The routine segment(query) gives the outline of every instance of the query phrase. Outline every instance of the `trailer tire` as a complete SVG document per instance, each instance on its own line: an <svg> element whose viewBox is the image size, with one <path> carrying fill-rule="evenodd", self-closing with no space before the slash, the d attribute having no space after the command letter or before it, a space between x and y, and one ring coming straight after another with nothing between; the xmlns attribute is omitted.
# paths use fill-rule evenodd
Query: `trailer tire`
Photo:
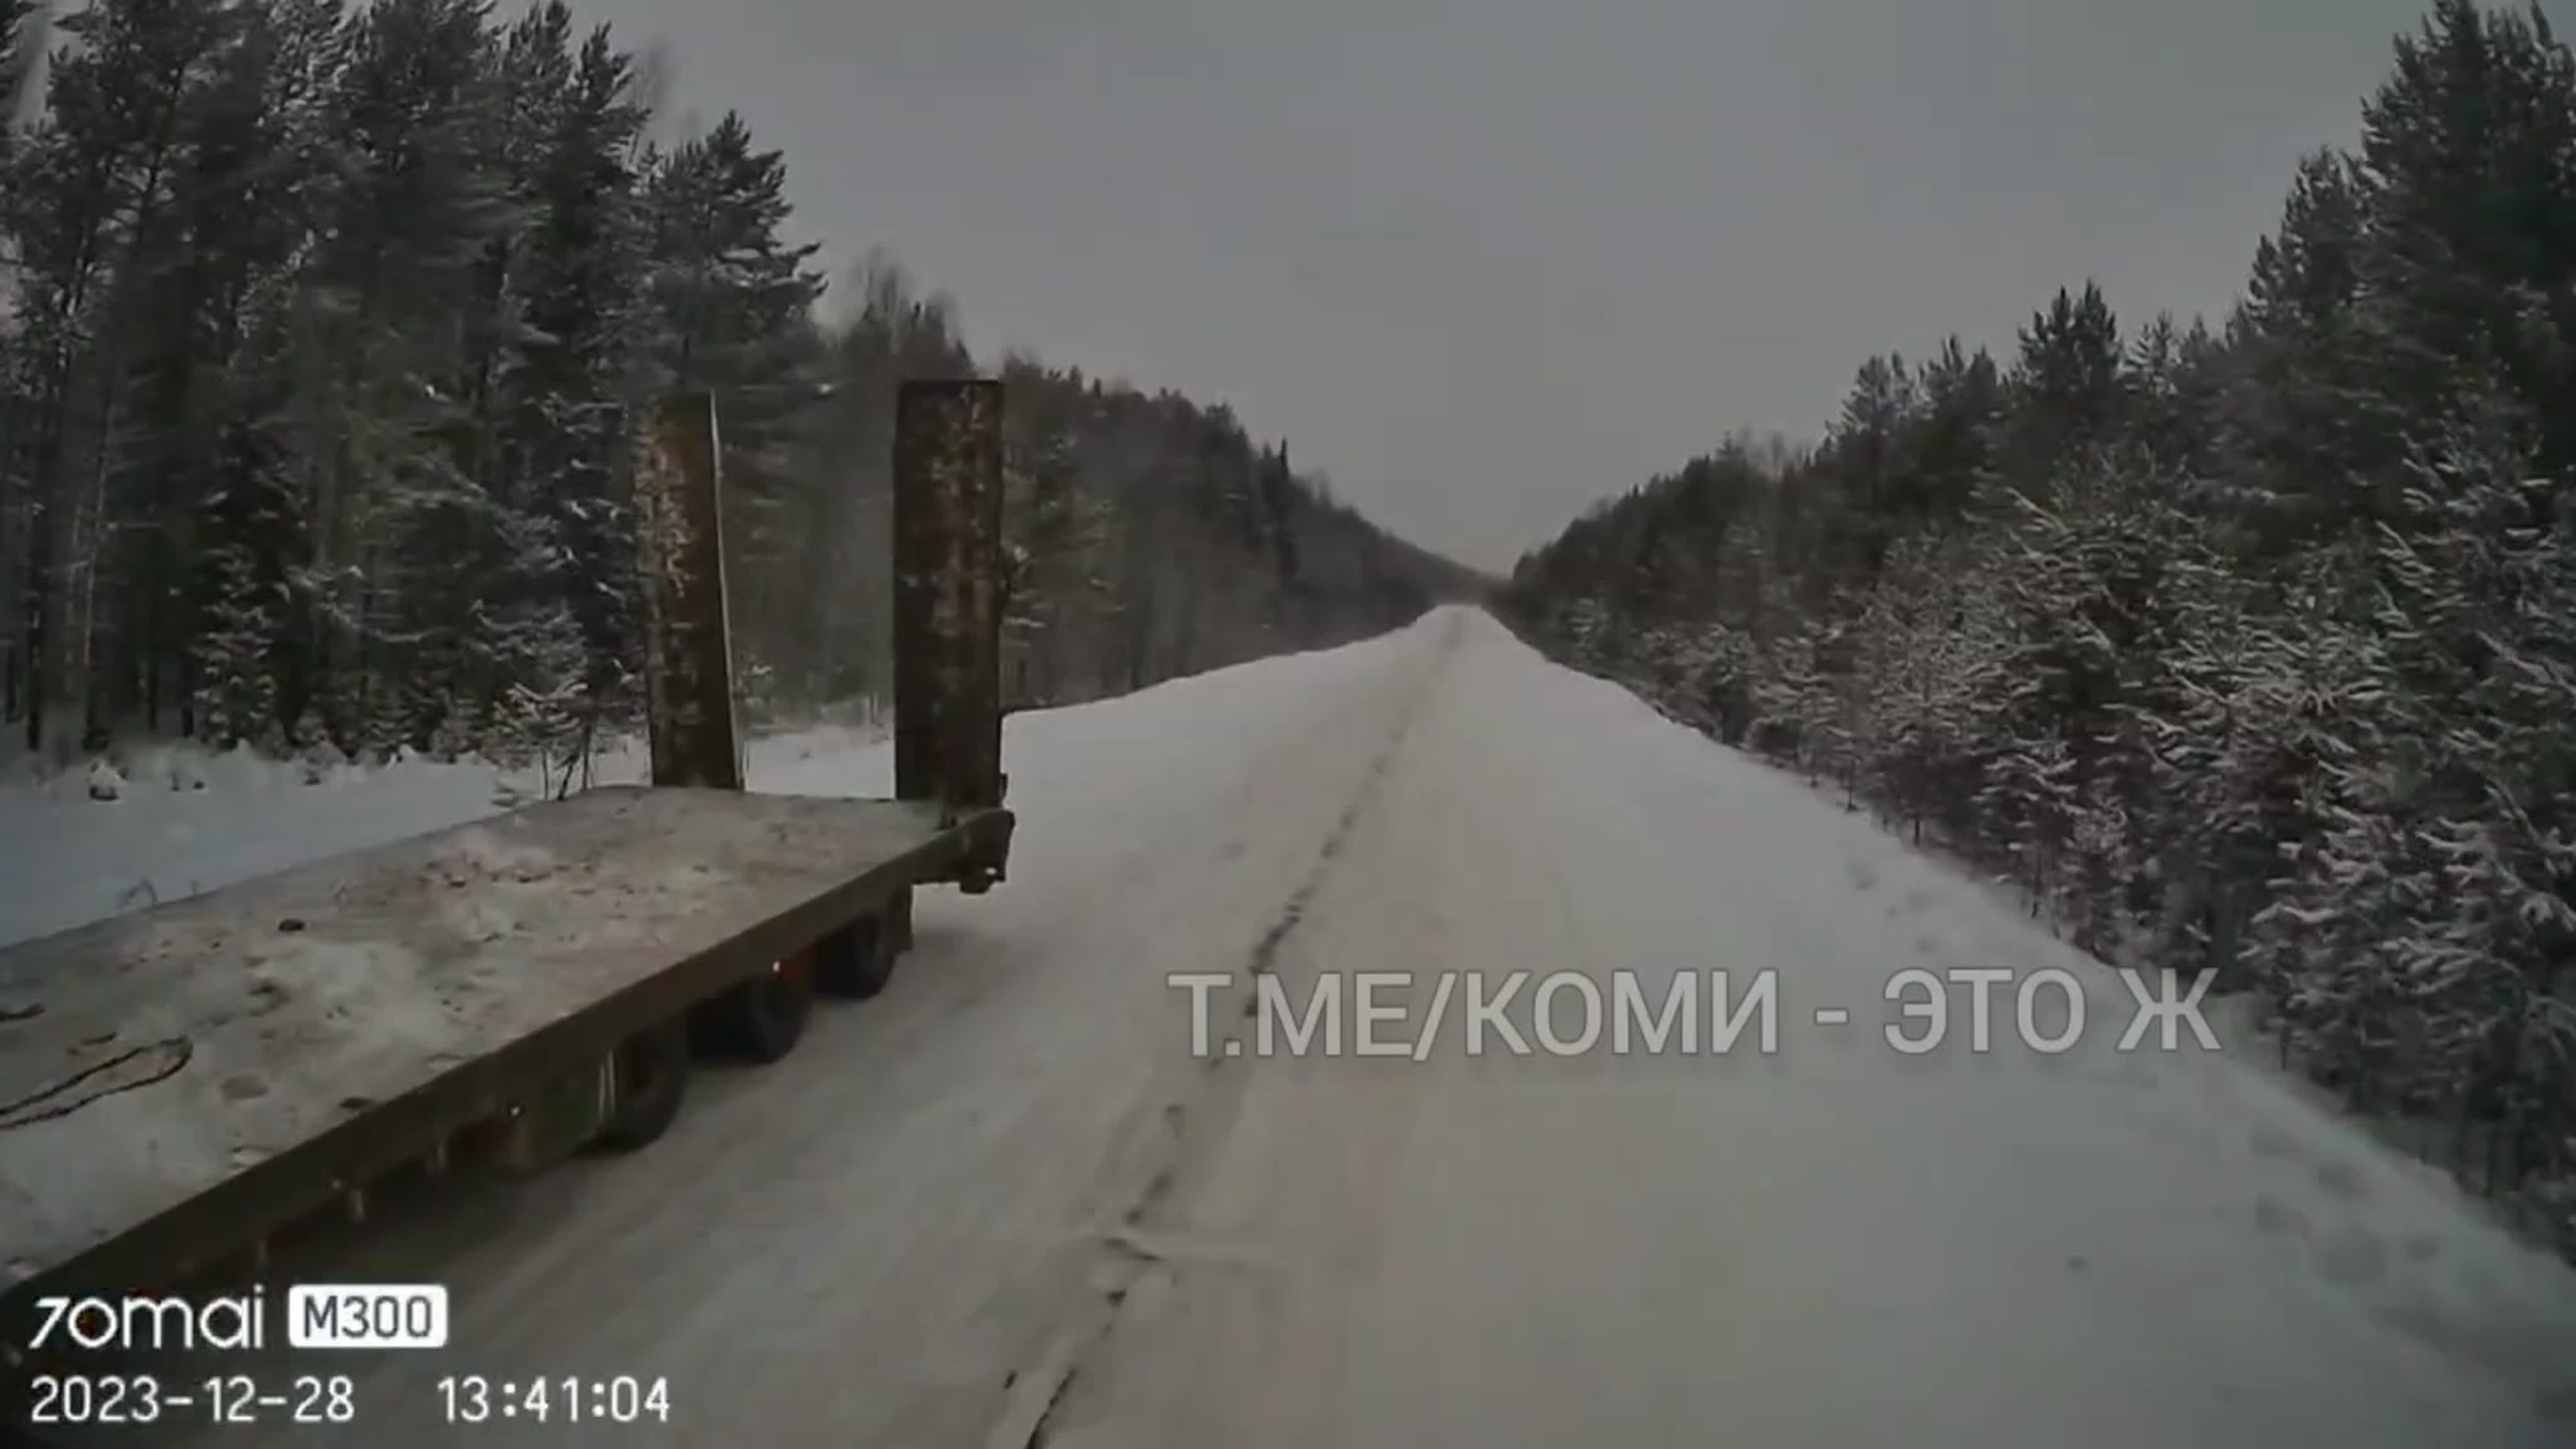
<svg viewBox="0 0 2576 1449"><path fill-rule="evenodd" d="M783 959L767 973L741 982L706 1002L699 1010L705 1042L719 1054L760 1065L773 1064L788 1055L800 1040L811 1012L819 948Z"/></svg>
<svg viewBox="0 0 2576 1449"><path fill-rule="evenodd" d="M686 1094L692 1054L686 1021L676 1020L632 1035L616 1049L616 1101L593 1146L608 1152L631 1152L649 1145L664 1135L678 1115Z"/></svg>
<svg viewBox="0 0 2576 1449"><path fill-rule="evenodd" d="M861 918L826 937L815 949L816 971L819 984L835 996L851 999L873 998L887 986L895 962L894 940L882 916L873 915Z"/></svg>

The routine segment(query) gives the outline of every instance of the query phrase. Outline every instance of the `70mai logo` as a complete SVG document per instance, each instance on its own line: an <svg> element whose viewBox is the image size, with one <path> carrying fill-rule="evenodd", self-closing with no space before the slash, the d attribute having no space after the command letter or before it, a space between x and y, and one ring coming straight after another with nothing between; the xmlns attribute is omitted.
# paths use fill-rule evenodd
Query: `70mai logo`
<svg viewBox="0 0 2576 1449"><path fill-rule="evenodd" d="M176 1295L129 1295L114 1297L41 1296L36 1303L37 1325L26 1346L29 1351L160 1352L204 1349L255 1350L266 1347L268 1303L264 1287L246 1293L197 1299Z"/></svg>

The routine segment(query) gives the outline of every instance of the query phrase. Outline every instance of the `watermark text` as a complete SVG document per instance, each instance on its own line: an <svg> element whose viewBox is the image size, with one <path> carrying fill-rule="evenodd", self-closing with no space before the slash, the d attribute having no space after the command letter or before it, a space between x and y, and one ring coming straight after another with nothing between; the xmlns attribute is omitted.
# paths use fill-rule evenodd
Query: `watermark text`
<svg viewBox="0 0 2576 1449"><path fill-rule="evenodd" d="M1446 1043L1468 1057L1701 1056L1780 1053L1784 1022L1802 1022L1831 1035L1875 1025L1885 1047L1910 1056L1951 1049L1986 1055L2005 1045L2052 1057L2116 1028L2116 1051L2219 1051L2220 1041L2200 1009L2209 978L2184 983L2173 973L2111 972L2127 991L2127 1009L2105 1012L2075 973L2056 967L2023 974L2000 968L1917 968L1895 974L1863 1012L1835 1002L1791 1010L1778 972L1589 973L1570 971L1324 973L1296 987L1273 974L1173 973L1165 983L1190 1001L1190 1049L1196 1057L1342 1057L1432 1059Z"/></svg>

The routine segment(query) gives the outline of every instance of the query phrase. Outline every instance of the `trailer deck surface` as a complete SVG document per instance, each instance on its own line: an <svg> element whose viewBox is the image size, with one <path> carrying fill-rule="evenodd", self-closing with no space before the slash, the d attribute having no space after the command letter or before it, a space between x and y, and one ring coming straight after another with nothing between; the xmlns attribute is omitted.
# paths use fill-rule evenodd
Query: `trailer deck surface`
<svg viewBox="0 0 2576 1449"><path fill-rule="evenodd" d="M0 949L0 1293L321 1139L388 1135L358 1121L385 1104L455 1085L553 1025L569 1030L597 1008L668 978L746 969L743 953L793 950L790 939L884 882L917 879L980 824L943 829L934 805L617 787L600 789ZM421 1145L378 1140L377 1152Z"/></svg>

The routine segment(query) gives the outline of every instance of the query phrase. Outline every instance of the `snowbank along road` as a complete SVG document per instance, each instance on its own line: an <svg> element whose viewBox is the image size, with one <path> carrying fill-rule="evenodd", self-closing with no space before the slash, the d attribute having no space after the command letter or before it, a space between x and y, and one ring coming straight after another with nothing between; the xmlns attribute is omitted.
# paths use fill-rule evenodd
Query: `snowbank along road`
<svg viewBox="0 0 2576 1449"><path fill-rule="evenodd" d="M1011 883L985 899L924 898L917 951L878 1001L819 1015L810 1041L778 1069L704 1077L673 1136L638 1158L583 1164L367 1235L329 1273L453 1285L451 1347L418 1355L304 1355L292 1369L351 1373L366 1442L890 1446L2017 1446L2528 1446L2576 1444L2576 1276L2493 1230L2446 1185L2190 1031L2118 1047L2138 1008L2127 985L1802 785L1669 725L1624 692L1547 665L1482 614L1448 609L1386 640L1184 680L1126 700L1010 720L1007 761L1023 826ZM670 1425L442 1425L439 1378L627 1375L668 1381ZM759 788L828 793L881 788L885 758L867 751L766 771ZM1997 972L1981 1053L1963 988L1934 1031L1915 983ZM1658 1052L1643 1018L1683 999Z"/></svg>

